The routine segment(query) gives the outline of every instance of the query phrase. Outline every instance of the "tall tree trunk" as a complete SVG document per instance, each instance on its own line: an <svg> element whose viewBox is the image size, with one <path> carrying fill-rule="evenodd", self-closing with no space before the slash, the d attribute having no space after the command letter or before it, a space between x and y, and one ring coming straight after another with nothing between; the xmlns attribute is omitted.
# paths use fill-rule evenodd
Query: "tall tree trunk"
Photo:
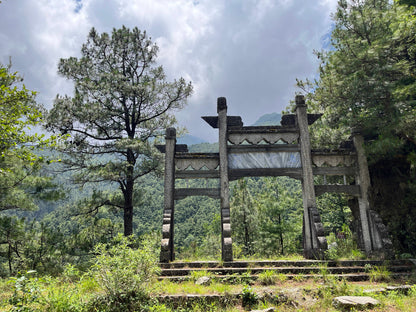
<svg viewBox="0 0 416 312"><path fill-rule="evenodd" d="M135 161L133 153L131 150L128 150L127 155L128 166L127 170L126 179L126 186L124 194L124 235L129 236L133 234L133 202L134 180L134 169Z"/></svg>
<svg viewBox="0 0 416 312"><path fill-rule="evenodd" d="M280 236L281 251L282 256L284 253L284 243L283 236L282 225L282 221L281 214L279 214L278 217L278 221L280 229L279 238Z"/></svg>
<svg viewBox="0 0 416 312"><path fill-rule="evenodd" d="M129 236L133 234L133 189L134 183L133 179L128 179L126 183L126 190L124 196L125 201L124 206L124 234L125 236Z"/></svg>

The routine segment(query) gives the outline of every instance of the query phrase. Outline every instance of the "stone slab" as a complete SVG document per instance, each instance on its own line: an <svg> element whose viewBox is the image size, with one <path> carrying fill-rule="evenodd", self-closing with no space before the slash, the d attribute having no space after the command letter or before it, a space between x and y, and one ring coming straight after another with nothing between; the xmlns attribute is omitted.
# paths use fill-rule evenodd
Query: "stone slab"
<svg viewBox="0 0 416 312"><path fill-rule="evenodd" d="M356 308L360 309L365 308L371 308L376 306L380 304L381 303L377 300L371 297L365 296L341 296L333 299L333 303L335 307L343 309L349 309Z"/></svg>
<svg viewBox="0 0 416 312"><path fill-rule="evenodd" d="M266 309L260 310L252 310L249 312L273 312L277 310L273 307L271 307Z"/></svg>
<svg viewBox="0 0 416 312"><path fill-rule="evenodd" d="M209 285L211 282L211 278L207 276L203 276L199 278L195 281L196 286L197 285Z"/></svg>

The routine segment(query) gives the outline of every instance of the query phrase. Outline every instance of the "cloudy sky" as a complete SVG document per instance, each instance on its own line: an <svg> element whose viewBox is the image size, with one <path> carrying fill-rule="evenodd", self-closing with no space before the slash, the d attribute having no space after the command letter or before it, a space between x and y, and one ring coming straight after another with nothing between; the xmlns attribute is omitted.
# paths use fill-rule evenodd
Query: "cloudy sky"
<svg viewBox="0 0 416 312"><path fill-rule="evenodd" d="M313 54L314 49L322 49L331 27L331 14L336 8L336 0L2 0L0 7L0 63L7 64L12 57L13 69L24 76L26 87L38 92L38 101L49 109L57 93L72 95L72 84L57 74L57 64L60 58L80 55L80 49L87 37L89 31L93 26L100 32L109 32L124 25L130 28L136 27L147 32L160 48L158 59L170 79L182 77L193 82L194 92L185 109L177 114L180 124L187 127L190 134L212 141L217 140L217 132L211 129L199 116L216 115L216 98L225 95L228 105L228 115L241 115L246 126L252 124L263 114L281 111L295 97L295 78L313 78L317 72L317 61Z"/></svg>

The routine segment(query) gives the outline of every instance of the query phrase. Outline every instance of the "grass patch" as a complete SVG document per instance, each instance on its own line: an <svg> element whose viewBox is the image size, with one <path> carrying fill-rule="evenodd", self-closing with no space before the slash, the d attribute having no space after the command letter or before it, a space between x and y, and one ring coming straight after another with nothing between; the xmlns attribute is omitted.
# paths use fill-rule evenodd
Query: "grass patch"
<svg viewBox="0 0 416 312"><path fill-rule="evenodd" d="M391 280L391 273L387 268L386 266L374 266L368 269L368 273L370 277L370 281L373 282L387 282Z"/></svg>
<svg viewBox="0 0 416 312"><path fill-rule="evenodd" d="M131 307L131 311L160 311L164 312L175 311L222 311L227 312L242 311L243 297L245 307L259 310L274 306L280 311L336 311L332 306L332 301L335 296L346 295L369 295L379 300L382 304L376 311L411 311L416 305L416 291L413 287L407 295L394 291L384 294L367 294L364 290L382 287L386 287L386 283L371 283L367 282L357 283L328 279L320 284L316 284L311 280L304 281L300 284L294 280L278 280L279 274L274 274L275 281L280 285L270 286L263 286L259 281L254 285L249 286L242 284L233 285L226 283L214 282L208 286L196 285L191 281L177 283L164 280L155 282L152 287L149 298L139 298L135 297L125 298L106 297L105 291L98 283L94 282L94 276L83 276L77 281L72 281L62 277L39 277L28 275L26 279L24 289L16 290L16 279L0 280L1 299L0 306L1 311L64 311L84 312L93 311L94 307L98 311L110 311L105 306L113 307L113 311L119 311L124 307ZM241 294L240 305L227 306L202 300L192 304L180 307L158 302L151 298L157 295L175 295L189 294ZM286 292L291 293L290 289L300 291L300 296L280 301L285 296L278 294ZM273 294L275 301L264 300L262 293ZM117 300L123 302L123 305L117 305Z"/></svg>

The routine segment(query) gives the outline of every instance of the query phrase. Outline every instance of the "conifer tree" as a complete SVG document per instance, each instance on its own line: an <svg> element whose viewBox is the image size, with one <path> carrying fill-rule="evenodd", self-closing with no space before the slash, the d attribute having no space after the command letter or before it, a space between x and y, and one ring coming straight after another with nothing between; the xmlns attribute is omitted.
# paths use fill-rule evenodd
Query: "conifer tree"
<svg viewBox="0 0 416 312"><path fill-rule="evenodd" d="M314 146L338 146L341 141L349 139L352 129L359 129L364 136L372 184L369 196L371 208L377 210L390 229L396 250L412 253L416 245L416 228L414 223L415 213L414 205L416 197L415 187L416 141L416 20L414 1L362 0L340 0L334 17L334 28L331 33L330 49L316 53L320 60L319 77L316 81L299 81L298 85L308 93L309 107L324 114L321 120L312 125Z"/></svg>
<svg viewBox="0 0 416 312"><path fill-rule="evenodd" d="M94 28L90 31L86 43L82 46L80 58L73 57L59 60L58 73L72 81L75 88L73 97L58 95L49 114L47 128L69 135L69 139L62 148L67 156L64 161L68 167L76 172L75 181L82 184L108 182L117 184L119 191L109 194L96 191L89 207L91 213L104 206L108 206L122 209L124 216L124 235L133 234L133 208L138 188L136 182L138 178L157 169L161 161L152 144L153 140L163 134L165 129L176 122L172 112L183 107L193 87L182 78L169 83L162 67L155 64L158 48L146 34L137 28L131 30L123 26L121 29L114 29L110 35L106 33L99 34Z"/></svg>
<svg viewBox="0 0 416 312"><path fill-rule="evenodd" d="M54 197L60 193L55 191L50 179L39 175L39 171L46 161L46 160L34 151L50 143L53 138L45 139L43 135L39 135L28 129L38 125L42 122L42 106L35 102L35 97L36 93L27 89L22 83L23 79L18 74L11 71L11 65L6 66L0 65L0 211L15 209L32 210L37 208L35 201L40 198Z"/></svg>

